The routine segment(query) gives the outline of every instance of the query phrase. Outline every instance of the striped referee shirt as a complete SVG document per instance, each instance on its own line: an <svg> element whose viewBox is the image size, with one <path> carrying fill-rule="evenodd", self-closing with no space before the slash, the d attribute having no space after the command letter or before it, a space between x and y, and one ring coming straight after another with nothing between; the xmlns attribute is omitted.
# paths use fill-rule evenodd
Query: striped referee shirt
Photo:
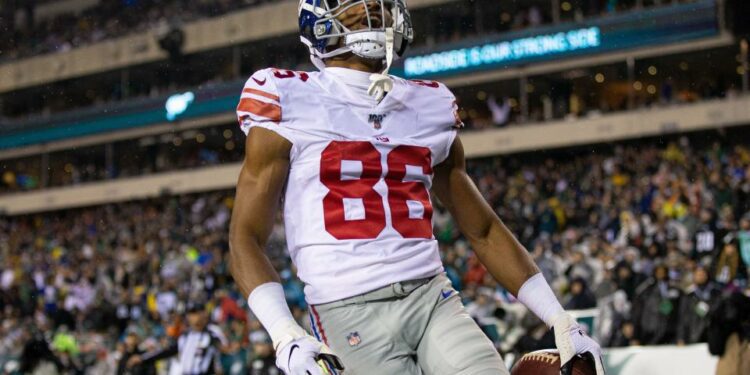
<svg viewBox="0 0 750 375"><path fill-rule="evenodd" d="M210 324L201 331L195 331L191 330L183 334L178 338L177 342L162 350L145 354L141 357L142 361L156 361L177 355L177 363L180 367L179 373L186 375L207 375L216 373L216 369L220 364L220 352L219 347L227 344L227 340L218 326Z"/></svg>

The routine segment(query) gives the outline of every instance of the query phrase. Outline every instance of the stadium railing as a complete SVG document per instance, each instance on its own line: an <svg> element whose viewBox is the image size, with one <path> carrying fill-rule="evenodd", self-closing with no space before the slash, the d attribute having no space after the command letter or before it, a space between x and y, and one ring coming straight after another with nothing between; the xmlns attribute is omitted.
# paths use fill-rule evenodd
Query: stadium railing
<svg viewBox="0 0 750 375"><path fill-rule="evenodd" d="M695 345L679 346L670 345L660 346L638 346L622 348L612 348L604 350L604 365L609 375L650 375L673 374L711 374L715 373L718 358L710 355L708 345L704 343Z"/></svg>

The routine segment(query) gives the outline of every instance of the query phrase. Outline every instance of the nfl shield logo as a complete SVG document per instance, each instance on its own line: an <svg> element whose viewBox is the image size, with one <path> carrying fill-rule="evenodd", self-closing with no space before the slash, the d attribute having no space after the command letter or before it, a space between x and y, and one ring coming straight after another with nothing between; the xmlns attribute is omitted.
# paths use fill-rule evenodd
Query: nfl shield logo
<svg viewBox="0 0 750 375"><path fill-rule="evenodd" d="M359 345L361 342L361 338L358 332L351 332L347 337L347 338L349 345L353 347Z"/></svg>
<svg viewBox="0 0 750 375"><path fill-rule="evenodd" d="M370 114L369 117L369 122L373 124L374 128L378 130L382 128L382 123L387 115L385 114Z"/></svg>

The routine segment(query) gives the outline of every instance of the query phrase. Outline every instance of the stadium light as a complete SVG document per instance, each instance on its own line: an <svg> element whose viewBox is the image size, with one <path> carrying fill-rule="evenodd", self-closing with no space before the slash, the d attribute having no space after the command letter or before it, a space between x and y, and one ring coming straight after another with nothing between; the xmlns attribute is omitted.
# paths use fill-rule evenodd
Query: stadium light
<svg viewBox="0 0 750 375"><path fill-rule="evenodd" d="M188 108L195 98L194 92L184 92L186 93L173 95L168 98L165 104L166 114L166 118L170 121L174 121L176 117L184 113Z"/></svg>

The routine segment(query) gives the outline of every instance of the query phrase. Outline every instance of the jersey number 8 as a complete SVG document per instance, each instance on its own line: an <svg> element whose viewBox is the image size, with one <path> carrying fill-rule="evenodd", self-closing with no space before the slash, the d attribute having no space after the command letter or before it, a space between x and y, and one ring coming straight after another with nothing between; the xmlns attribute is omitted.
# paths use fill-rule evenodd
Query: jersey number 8
<svg viewBox="0 0 750 375"><path fill-rule="evenodd" d="M321 154L320 176L321 182L330 190L323 200L325 225L326 231L339 240L354 239L375 239L386 226L385 209L382 197L373 187L383 178L381 154L372 143L361 141L332 141ZM390 209L393 228L404 238L432 238L432 207L427 189L424 183L417 181L404 181L407 171L407 165L421 168L421 173L427 176L432 174L430 149L425 147L400 145L393 149L387 156L388 173L385 177L385 182L388 188L388 205ZM364 210L364 219L356 220L345 220L345 199L360 199ZM344 160L361 162L362 168L359 178L342 178L342 164ZM410 217L410 202L412 207L422 205L421 217Z"/></svg>

